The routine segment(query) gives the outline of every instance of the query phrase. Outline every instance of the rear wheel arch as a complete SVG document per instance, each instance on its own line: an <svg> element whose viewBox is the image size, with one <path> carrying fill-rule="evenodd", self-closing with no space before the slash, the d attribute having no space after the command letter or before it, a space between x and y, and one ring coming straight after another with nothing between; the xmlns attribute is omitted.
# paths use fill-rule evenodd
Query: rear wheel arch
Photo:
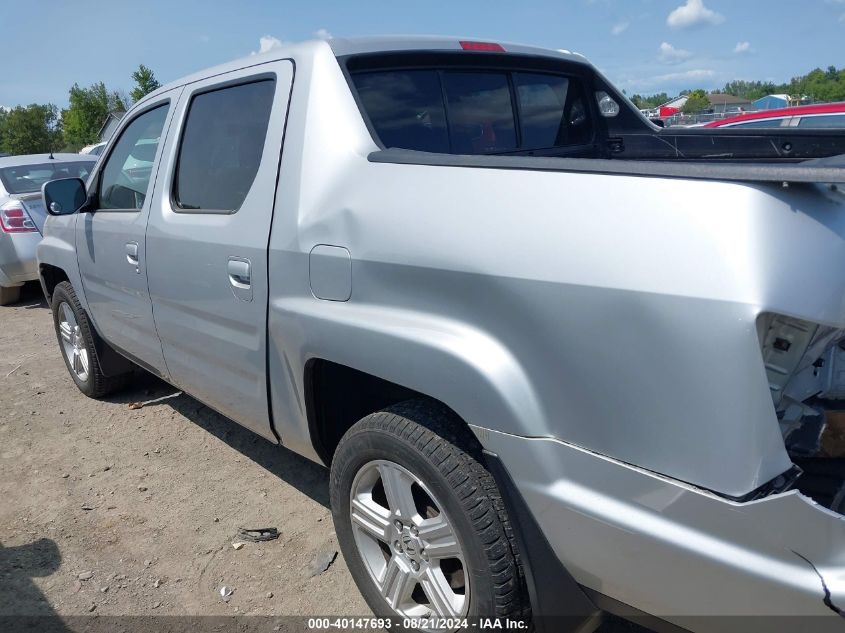
<svg viewBox="0 0 845 633"><path fill-rule="evenodd" d="M445 403L412 389L363 371L322 358L312 358L306 363L304 372L305 400L310 438L316 453L326 465L330 465L336 448L346 431L366 416L404 401L426 399L446 407Z"/></svg>

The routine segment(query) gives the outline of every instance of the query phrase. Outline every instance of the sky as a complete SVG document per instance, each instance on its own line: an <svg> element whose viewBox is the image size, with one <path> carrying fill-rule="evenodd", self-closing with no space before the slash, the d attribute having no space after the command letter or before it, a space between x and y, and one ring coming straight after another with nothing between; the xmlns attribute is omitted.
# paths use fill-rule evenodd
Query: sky
<svg viewBox="0 0 845 633"><path fill-rule="evenodd" d="M89 0L0 0L0 11L5 26L0 77L0 107L50 102L64 108L71 84L86 86L102 80L109 89L130 90L131 72L142 63L151 68L162 83L284 41L386 34L427 34L464 36L487 41L515 42L582 53L627 94L676 93L685 88L718 89L732 79L786 81L815 67L845 66L845 0L520 0L427 0L423 2L314 0L298 2L283 0L133 0L128 2Z"/></svg>

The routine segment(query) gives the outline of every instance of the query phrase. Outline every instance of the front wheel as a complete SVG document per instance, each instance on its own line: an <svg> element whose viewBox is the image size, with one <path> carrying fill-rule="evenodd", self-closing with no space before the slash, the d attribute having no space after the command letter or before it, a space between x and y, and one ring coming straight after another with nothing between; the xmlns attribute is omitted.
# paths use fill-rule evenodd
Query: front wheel
<svg viewBox="0 0 845 633"><path fill-rule="evenodd" d="M52 310L57 339L67 368L76 385L85 395L95 398L102 397L117 390L126 384L127 375L106 376L101 371L93 336L93 329L87 315L82 307L70 282L61 282L55 287L52 297Z"/></svg>
<svg viewBox="0 0 845 633"><path fill-rule="evenodd" d="M363 418L344 435L334 456L331 469L331 498L334 524L345 559L364 598L378 616L400 618L460 618L478 616L526 618L529 612L524 582L508 518L494 480L483 465L479 444L463 422L445 407L421 400L406 402Z"/></svg>

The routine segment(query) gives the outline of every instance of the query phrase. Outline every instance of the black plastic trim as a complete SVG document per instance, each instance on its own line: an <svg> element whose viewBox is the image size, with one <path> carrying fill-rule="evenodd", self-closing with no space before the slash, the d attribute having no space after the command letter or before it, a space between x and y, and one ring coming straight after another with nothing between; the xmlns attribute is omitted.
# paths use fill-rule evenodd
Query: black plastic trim
<svg viewBox="0 0 845 633"><path fill-rule="evenodd" d="M688 161L659 161L639 160L486 155L456 155L396 149L388 149L369 153L369 162L380 163L471 168L562 172L645 177L768 183L845 183L845 155L787 164L760 163Z"/></svg>
<svg viewBox="0 0 845 633"><path fill-rule="evenodd" d="M654 633L689 633L688 629L683 628L656 616L651 615L599 592L583 586L583 590L596 606L606 612L640 626L645 627Z"/></svg>
<svg viewBox="0 0 845 633"><path fill-rule="evenodd" d="M556 633L592 630L591 623L600 621L601 612L561 563L516 487L505 466L495 453L484 449L483 454L488 468L496 481L512 524L525 576L532 609L534 629L537 633Z"/></svg>

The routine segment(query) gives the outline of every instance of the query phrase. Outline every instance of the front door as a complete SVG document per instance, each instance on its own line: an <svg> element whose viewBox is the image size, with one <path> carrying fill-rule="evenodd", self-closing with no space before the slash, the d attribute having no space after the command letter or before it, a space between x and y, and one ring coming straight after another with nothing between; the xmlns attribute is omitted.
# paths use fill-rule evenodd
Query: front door
<svg viewBox="0 0 845 633"><path fill-rule="evenodd" d="M147 234L147 266L155 320L172 382L218 411L267 438L274 439L269 419L266 365L266 321L268 294L267 251L293 67L290 61L276 61L217 76L186 86L172 133L164 149L167 172L160 175L161 187L156 189Z"/></svg>
<svg viewBox="0 0 845 633"><path fill-rule="evenodd" d="M90 314L99 333L111 344L140 364L162 376L167 376L161 345L155 327L147 282L145 233L156 176L157 160L166 135L171 112L175 110L178 90L168 92L138 114L133 114L117 133L118 137L99 166L91 187L96 187L97 199L94 211L82 214L76 225L76 246L78 261Z"/></svg>

